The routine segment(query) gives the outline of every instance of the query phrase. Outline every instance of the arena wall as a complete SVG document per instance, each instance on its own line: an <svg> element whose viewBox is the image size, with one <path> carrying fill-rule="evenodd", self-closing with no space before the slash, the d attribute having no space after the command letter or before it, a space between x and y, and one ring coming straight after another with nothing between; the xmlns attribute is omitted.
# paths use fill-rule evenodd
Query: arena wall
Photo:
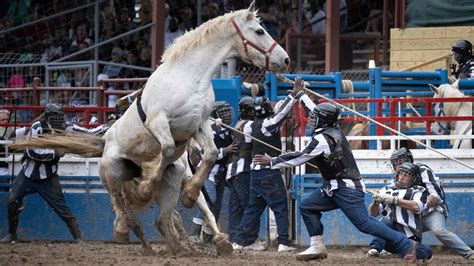
<svg viewBox="0 0 474 266"><path fill-rule="evenodd" d="M465 39L474 42L474 26L458 26L456 27L437 27L407 28L403 29L397 28L392 28L390 34L391 34L390 45L390 70L401 70L418 65L431 60L451 53L451 47L458 39ZM442 59L430 64L426 65L416 70L418 71L432 71L438 68L447 68L446 60Z"/></svg>

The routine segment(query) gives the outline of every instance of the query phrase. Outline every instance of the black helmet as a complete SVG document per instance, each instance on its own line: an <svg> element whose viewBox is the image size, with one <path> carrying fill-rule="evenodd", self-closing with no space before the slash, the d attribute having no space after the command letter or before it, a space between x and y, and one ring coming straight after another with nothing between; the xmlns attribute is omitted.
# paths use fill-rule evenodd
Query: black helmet
<svg viewBox="0 0 474 266"><path fill-rule="evenodd" d="M397 178L396 176L397 181L395 183L396 186L402 188L407 188L411 187L415 185L421 185L421 172L420 167L410 162L405 162L400 165L400 166L397 172ZM399 176L402 172L410 176L410 183L408 184L404 184L399 181Z"/></svg>
<svg viewBox="0 0 474 266"><path fill-rule="evenodd" d="M221 119L222 123L228 125L231 123L232 119L233 109L231 105L228 102L224 101L217 101L219 102L215 102L214 109L211 114L211 118L212 117L216 119Z"/></svg>
<svg viewBox="0 0 474 266"><path fill-rule="evenodd" d="M258 117L266 117L270 116L274 114L274 110L271 102L267 97L263 96L259 96L254 99L254 103L255 115Z"/></svg>
<svg viewBox="0 0 474 266"><path fill-rule="evenodd" d="M328 102L327 102L316 105L312 110L309 115L309 124L315 129L330 126L336 126L338 118L340 114L340 110L338 106Z"/></svg>
<svg viewBox="0 0 474 266"><path fill-rule="evenodd" d="M45 111L45 115L46 121L52 128L57 129L64 129L66 125L65 123L64 116L64 111L63 107L53 103L49 103L48 105L47 103L47 108Z"/></svg>
<svg viewBox="0 0 474 266"><path fill-rule="evenodd" d="M472 45L469 41L465 40L458 40L452 47L452 51L454 54L456 62L457 60L460 64L464 62L472 56Z"/></svg>
<svg viewBox="0 0 474 266"><path fill-rule="evenodd" d="M240 99L239 103L239 107L240 117L243 119L253 119L253 118L255 115L254 104L254 100L252 97L248 96L244 96Z"/></svg>
<svg viewBox="0 0 474 266"><path fill-rule="evenodd" d="M413 163L414 160L411 151L407 148L403 147L399 149L394 151L390 157L390 161L392 165L397 165L402 163L407 162Z"/></svg>

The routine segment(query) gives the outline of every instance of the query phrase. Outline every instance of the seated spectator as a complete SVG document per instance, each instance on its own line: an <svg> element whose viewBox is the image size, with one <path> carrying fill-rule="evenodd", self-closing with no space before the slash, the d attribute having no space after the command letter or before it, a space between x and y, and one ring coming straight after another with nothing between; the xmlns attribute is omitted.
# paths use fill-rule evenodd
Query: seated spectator
<svg viewBox="0 0 474 266"><path fill-rule="evenodd" d="M172 17L169 24L169 31L165 31L164 41L164 45L165 49L169 47L174 41L177 38L183 34L183 33L179 28L178 22L179 23L177 18L173 17Z"/></svg>
<svg viewBox="0 0 474 266"><path fill-rule="evenodd" d="M57 28L54 30L53 45L55 47L60 47L61 49L62 55L66 55L70 52L69 51L71 44L71 39L70 41L67 37L66 39L66 32L63 28L59 27L61 28Z"/></svg>
<svg viewBox="0 0 474 266"><path fill-rule="evenodd" d="M179 30L183 31L181 32L189 31L194 28L196 27L195 19L193 14L193 10L189 7L184 7L179 11L178 16L180 22L181 20L181 23L179 25Z"/></svg>
<svg viewBox="0 0 474 266"><path fill-rule="evenodd" d="M62 57L62 48L60 47L55 47L52 42L49 34L44 34L41 42L42 46L43 52L41 56L41 63L45 63L48 62L53 61Z"/></svg>
<svg viewBox="0 0 474 266"><path fill-rule="evenodd" d="M93 42L87 35L87 31L86 24L79 24L76 29L76 34L74 39L71 45L70 50L72 52L78 51L80 49L79 46L82 43L86 43L88 47L89 46L93 44Z"/></svg>
<svg viewBox="0 0 474 266"><path fill-rule="evenodd" d="M7 52L11 52L15 51L18 47L17 48L17 43L19 40L14 34L2 33L0 35L0 51ZM8 20L8 18L6 19L0 20L0 32L1 32L6 29L7 29L6 24L6 20Z"/></svg>
<svg viewBox="0 0 474 266"><path fill-rule="evenodd" d="M205 22L219 16L219 7L217 3L213 2L212 2L205 6L202 12L202 22Z"/></svg>
<svg viewBox="0 0 474 266"><path fill-rule="evenodd" d="M279 35L279 31L278 31L280 23L280 12L277 5L273 4L274 5L271 5L267 8L262 9L262 12L259 13L259 15L262 19L262 24L263 26L272 37L273 38L278 40L280 36Z"/></svg>
<svg viewBox="0 0 474 266"><path fill-rule="evenodd" d="M15 1L11 1L10 5L6 14L6 17L8 17L12 19L15 24L22 24L28 22L28 10L30 6L31 2L30 0L13 0Z"/></svg>
<svg viewBox="0 0 474 266"><path fill-rule="evenodd" d="M140 52L140 57L139 57L137 65L139 66L151 68L151 48L147 46L146 46L142 48ZM140 75L142 77L147 77L151 74L147 72L141 72Z"/></svg>
<svg viewBox="0 0 474 266"><path fill-rule="evenodd" d="M136 43L136 47L135 50L137 54L140 54L142 49L142 48L147 46L147 42L146 39L142 38L139 38Z"/></svg>
<svg viewBox="0 0 474 266"><path fill-rule="evenodd" d="M139 70L134 69L130 68L125 68L124 72L123 70L124 75L123 73L124 78L135 78L139 76ZM132 66L137 64L137 56L136 52L132 51L128 51L127 56L127 64ZM139 89L139 84L135 83L127 83L126 88L127 89Z"/></svg>
<svg viewBox="0 0 474 266"><path fill-rule="evenodd" d="M127 35L120 38L117 44L118 47L122 49L123 55L127 55L129 51L131 51L135 50L136 46L135 42L132 39L131 41L131 36Z"/></svg>
<svg viewBox="0 0 474 266"><path fill-rule="evenodd" d="M130 14L129 10L126 8L122 8L118 16L118 29L119 33L124 33L132 30L136 28L135 24L131 21Z"/></svg>
<svg viewBox="0 0 474 266"><path fill-rule="evenodd" d="M123 77L123 71L121 66L113 65L106 65L101 73L107 75L108 78L116 78ZM123 52L119 47L114 47L111 54L112 58L111 63L124 64L126 63L122 60L122 56ZM118 88L118 84L108 84L115 89Z"/></svg>

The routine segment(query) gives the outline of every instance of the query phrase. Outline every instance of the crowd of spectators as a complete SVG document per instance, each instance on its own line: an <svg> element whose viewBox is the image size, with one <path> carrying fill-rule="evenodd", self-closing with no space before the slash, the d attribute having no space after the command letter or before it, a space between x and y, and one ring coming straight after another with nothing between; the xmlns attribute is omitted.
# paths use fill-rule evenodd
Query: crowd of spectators
<svg viewBox="0 0 474 266"><path fill-rule="evenodd" d="M0 1L0 53L11 53L19 56L12 63L22 64L27 63L50 62L85 49L95 44L94 31L94 6L77 12L70 13L32 24L10 32L1 32L4 30L78 7L93 2L88 0L74 0L70 1L58 0L15 0L11 1ZM115 0L101 2L99 21L99 42L107 41L115 36L126 33L137 28L151 23L151 0ZM99 47L99 60L128 65L133 65L151 69L151 53L150 28L122 37ZM262 23L272 37L285 47L285 34L298 32L297 8L292 0L263 0L257 2ZM167 0L166 4L165 33L165 47L169 47L177 37L197 26L196 0ZM325 33L326 0L315 0L313 1L304 1L303 32ZM248 7L250 0L202 0L201 23L230 11ZM345 0L340 0L341 12L341 31L347 31L349 25L357 25L361 15L351 16L353 10L364 12L364 5L368 6L370 1L364 0L354 0L349 3ZM110 78L117 77L147 77L151 71L139 70L116 66L102 65L99 73L108 74ZM1 75L0 85L21 86L29 84L26 79L22 82L16 77L10 83L9 79L16 75L21 77L22 73L11 72L6 75ZM95 59L93 49L72 57L68 60L78 61ZM309 50L317 48L309 41L303 44ZM55 77L73 75L75 73L57 73ZM363 31L367 28L365 24L354 30ZM53 79L52 81L59 85L61 80ZM24 76L27 69L20 69ZM377 27L371 24L370 29Z"/></svg>

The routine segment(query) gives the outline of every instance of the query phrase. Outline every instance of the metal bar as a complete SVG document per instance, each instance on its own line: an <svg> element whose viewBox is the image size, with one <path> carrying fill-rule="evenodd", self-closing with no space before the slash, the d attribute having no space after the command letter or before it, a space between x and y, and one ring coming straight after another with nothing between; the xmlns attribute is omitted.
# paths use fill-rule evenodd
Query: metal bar
<svg viewBox="0 0 474 266"><path fill-rule="evenodd" d="M100 1L96 1L94 13L94 41L96 44L99 43L99 21L100 23L99 16L99 5ZM99 46L96 46L94 50L94 62L93 77L91 84L96 87L97 83L98 69L98 65L97 61L99 60Z"/></svg>
<svg viewBox="0 0 474 266"><path fill-rule="evenodd" d="M132 69L140 70L144 71L148 71L153 72L154 70L153 68L149 68L137 66L125 64L110 62L109 62L98 60L98 63L104 65L109 65L121 67Z"/></svg>

